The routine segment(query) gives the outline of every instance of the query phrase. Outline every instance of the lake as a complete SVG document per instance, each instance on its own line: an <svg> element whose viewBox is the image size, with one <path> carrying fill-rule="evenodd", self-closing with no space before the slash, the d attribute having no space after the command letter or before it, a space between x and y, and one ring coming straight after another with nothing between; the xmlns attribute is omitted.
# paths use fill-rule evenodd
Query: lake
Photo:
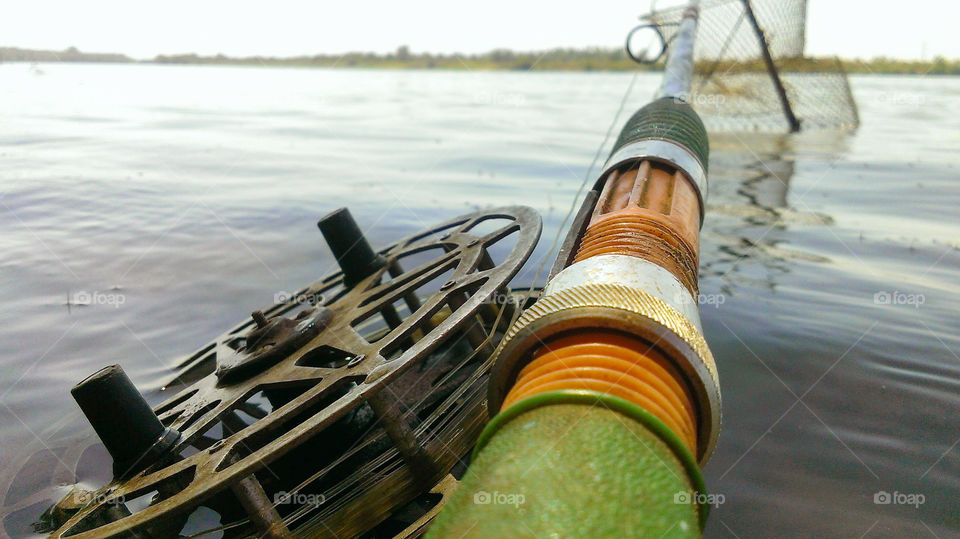
<svg viewBox="0 0 960 539"><path fill-rule="evenodd" d="M30 523L73 482L99 487L108 471L86 463L78 472L65 468L66 456L94 436L68 392L75 383L104 365L119 362L154 405L175 361L286 291L296 290L336 267L314 223L332 209L348 205L374 245L385 245L424 227L472 210L510 204L532 205L545 218L541 244L513 284L527 287L557 234L633 75L626 73L477 72L82 64L0 64L0 517L9 536L30 535ZM716 452L705 471L708 489L724 498L712 512L706 536L957 536L960 531L960 172L960 78L856 75L850 79L863 123L855 133L814 132L792 135L712 134L711 186L700 259L703 324L719 367L724 400L724 425ZM615 129L658 87L659 74L640 74ZM18 472L41 467L49 476Z"/></svg>

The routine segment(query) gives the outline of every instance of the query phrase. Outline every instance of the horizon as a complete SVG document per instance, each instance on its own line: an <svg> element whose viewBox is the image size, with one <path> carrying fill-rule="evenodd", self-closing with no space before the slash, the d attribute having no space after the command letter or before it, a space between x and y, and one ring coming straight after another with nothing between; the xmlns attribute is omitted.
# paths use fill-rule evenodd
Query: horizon
<svg viewBox="0 0 960 539"><path fill-rule="evenodd" d="M353 55L374 55L380 59L396 54L398 50L390 51L353 50L341 52L310 52L289 56L274 56L262 55L240 56L217 54L201 54L191 51L166 52L147 58L136 58L114 50L86 50L72 45L62 49L37 49L5 44L0 46L0 50L16 50L43 53L62 53L70 51L87 55L112 55L121 56L132 62L152 62L162 58L171 58L195 56L199 58L213 58L220 56L230 60L243 60L260 58L267 60L288 60L304 58L326 58ZM529 50L521 50L505 48L497 48L484 51L467 53L457 52L407 51L412 57L428 55L439 57L453 58L459 56L466 58L487 56L500 51L518 55L533 54L544 54L555 51L565 50L578 52L622 50L622 47L585 46L580 48L574 47L559 47ZM859 57L848 57L839 55L807 55L813 57L830 57L835 56L842 61L851 62L861 61L865 62L883 60L910 63L932 62L939 58L951 62L960 61L960 56L953 57L949 56L935 55L924 59L887 56ZM650 69L660 69L658 66Z"/></svg>
<svg viewBox="0 0 960 539"><path fill-rule="evenodd" d="M0 33L12 48L59 51L74 47L82 51L122 54L136 60L148 60L160 55L196 54L200 56L261 57L288 58L302 56L345 54L351 52L387 54L406 44L413 54L476 55L503 48L517 52L539 52L560 48L622 48L625 34L647 10L646 4L614 0L571 5L560 11L547 2L515 3L498 0L465 14L459 6L431 0L376 6L373 18L369 6L357 4L325 6L294 0L282 0L266 10L218 1L196 5L180 0L175 0L152 12L115 0L95 0L82 4L45 0L11 5L0 23ZM902 11L876 9L876 4L865 0L838 2L812 0L807 7L807 55L861 59L884 57L901 60L928 60L935 57L960 58L960 40L954 39L953 21L960 19L960 4L938 0L918 0L912 4L916 12L938 14L921 24L904 25ZM850 26L866 14L870 14L869 24L858 24L854 35Z"/></svg>

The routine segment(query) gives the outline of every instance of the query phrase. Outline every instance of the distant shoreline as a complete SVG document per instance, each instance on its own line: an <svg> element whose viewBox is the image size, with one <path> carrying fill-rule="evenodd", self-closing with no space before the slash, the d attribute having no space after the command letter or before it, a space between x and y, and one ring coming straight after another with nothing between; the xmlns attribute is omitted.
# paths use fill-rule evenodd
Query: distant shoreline
<svg viewBox="0 0 960 539"><path fill-rule="evenodd" d="M266 57L231 58L223 55L201 56L194 54L160 55L150 60L136 60L121 54L82 52L72 47L63 51L50 51L0 47L0 63L19 62L88 62L156 64L321 67L343 67L389 69L487 70L540 71L598 71L607 72L643 70L658 71L662 65L639 65L628 58L622 49L558 49L536 52L518 52L506 50L495 50L488 53L471 55L449 54L413 54L404 46L393 53L381 54L356 52L337 55L319 55L284 58ZM839 65L850 74L960 75L960 59L935 58L931 60L903 60L880 57L871 59L839 59ZM799 71L837 70L838 60L831 58L817 58L812 61L792 65ZM728 63L720 69L751 67Z"/></svg>

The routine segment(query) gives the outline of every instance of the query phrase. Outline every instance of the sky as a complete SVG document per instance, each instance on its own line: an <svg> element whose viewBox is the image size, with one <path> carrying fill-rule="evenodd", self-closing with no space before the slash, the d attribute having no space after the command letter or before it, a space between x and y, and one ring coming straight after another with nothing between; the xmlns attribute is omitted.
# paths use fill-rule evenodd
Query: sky
<svg viewBox="0 0 960 539"><path fill-rule="evenodd" d="M450 0L369 1L355 0L273 0L269 2L206 0L169 0L153 3L124 0L10 0L0 14L0 46L54 50L75 46L85 52L119 52L142 60L161 54L194 53L209 55L221 53L231 56L287 56L354 51L389 52L404 44L414 52L449 53L479 53L502 47L517 50L541 50L559 47L621 47L627 31L636 24L637 16L649 10L649 0L540 1L496 0L469 2ZM807 28L807 54L868 58L881 55L902 58L930 58L937 55L960 59L960 39L956 27L960 17L960 3L952 0L914 0L908 3L872 0L809 0ZM659 0L658 7L677 0Z"/></svg>

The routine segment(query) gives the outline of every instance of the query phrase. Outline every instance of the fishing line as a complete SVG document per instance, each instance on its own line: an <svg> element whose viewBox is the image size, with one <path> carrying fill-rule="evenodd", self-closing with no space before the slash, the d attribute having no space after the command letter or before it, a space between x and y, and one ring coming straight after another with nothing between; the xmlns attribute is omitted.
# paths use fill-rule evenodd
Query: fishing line
<svg viewBox="0 0 960 539"><path fill-rule="evenodd" d="M205 530L200 531L184 537L184 539L192 539L206 536L213 533L225 531L250 523L249 518L244 519Z"/></svg>
<svg viewBox="0 0 960 539"><path fill-rule="evenodd" d="M557 248L569 220L575 213L582 194L585 188L592 179L593 171L616 126L618 125L620 117L632 92L640 71L635 71L625 92L621 99L616 113L607 130L601 143L598 148L572 201L569 209L557 230L549 249L542 259L533 278L522 304L526 304L532 296L539 278L551 256Z"/></svg>
<svg viewBox="0 0 960 539"><path fill-rule="evenodd" d="M461 386L445 399L446 405L442 405L427 417L415 431L418 435L426 431L437 418L448 410L453 403L473 386L473 382L480 376L483 369L478 369ZM357 452L366 447L370 441L355 447L325 468L312 475L290 490L287 495L278 500L273 504L275 508L288 500L314 481L320 479L338 465ZM501 326L506 309L500 309L490 331L481 345L447 373L437 385L449 380L457 371L471 361L492 341L497 328ZM356 479L363 474L363 470L358 470L345 478L332 487L327 493L335 494L343 491L352 484L356 485ZM314 508L304 507L287 516L284 521L287 525L309 513ZM429 394L422 398L402 415L404 419L419 409L429 396ZM376 461L384 461L397 456L389 451L368 464L380 464ZM512 313L510 325L518 318L520 313L519 309ZM487 361L492 361L492 355ZM342 499L338 505L343 504Z"/></svg>
<svg viewBox="0 0 960 539"><path fill-rule="evenodd" d="M331 464L304 480L271 505L275 508L287 501L316 480L320 479L334 468L359 451L367 447L373 440L368 441L354 447ZM451 405L469 389L480 375L480 369L470 376L464 384L445 399L445 403L427 417L416 430L417 434L421 434L431 427L438 417L450 409ZM449 371L441 380L440 385L451 378L456 372L475 358L492 340L496 332L497 328L501 326L506 309L500 309L490 331L480 346ZM351 486L356 486L358 477L362 477L364 470L358 470L340 481L327 491L331 496L343 491ZM285 524L289 524L305 516L315 508L305 506L295 511L283 519ZM398 456L397 452L389 451L373 461L369 462L368 466L372 464L379 465L388 463L390 459ZM423 397L405 412L401 417L406 418L419 409L429 396L429 394ZM520 309L513 311L510 321L510 325L520 316ZM342 505L346 500L339 500L337 506ZM492 355L487 361L492 361Z"/></svg>

